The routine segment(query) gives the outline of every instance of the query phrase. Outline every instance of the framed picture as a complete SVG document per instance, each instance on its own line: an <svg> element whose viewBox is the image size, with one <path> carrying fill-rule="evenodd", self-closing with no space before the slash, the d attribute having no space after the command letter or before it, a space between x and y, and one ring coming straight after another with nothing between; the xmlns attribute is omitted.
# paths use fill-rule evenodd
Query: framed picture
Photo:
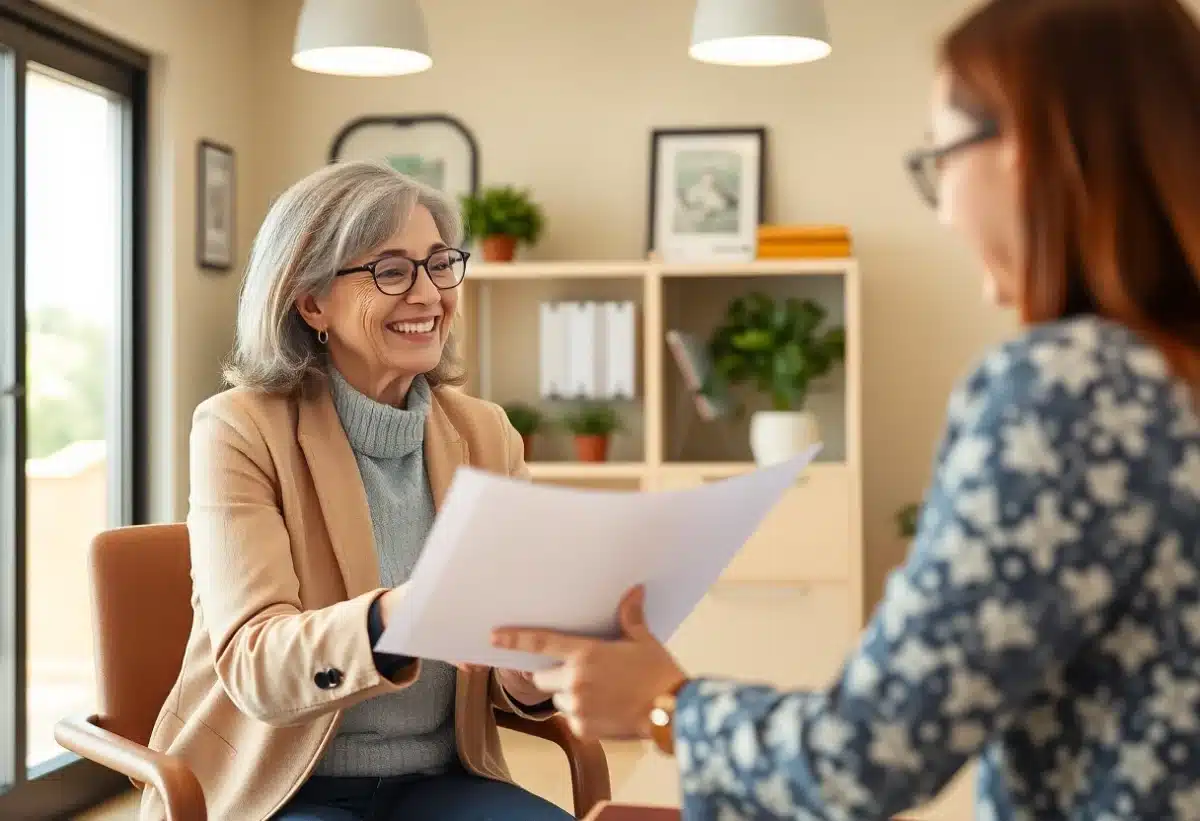
<svg viewBox="0 0 1200 821"><path fill-rule="evenodd" d="M409 116L368 116L351 121L336 136L330 150L329 161L366 160L385 162L397 170L457 199L462 195L476 193L479 176L479 154L475 138L465 125L449 115L432 114Z"/></svg>
<svg viewBox="0 0 1200 821"><path fill-rule="evenodd" d="M197 210L197 259L200 266L207 269L227 271L233 266L235 254L234 220L235 216L235 158L232 148L203 139L198 145Z"/></svg>
<svg viewBox="0 0 1200 821"><path fill-rule="evenodd" d="M725 128L656 129L652 132L649 190L648 252L656 252L664 261L749 261L755 257L758 225L763 221L766 141L765 127Z"/></svg>

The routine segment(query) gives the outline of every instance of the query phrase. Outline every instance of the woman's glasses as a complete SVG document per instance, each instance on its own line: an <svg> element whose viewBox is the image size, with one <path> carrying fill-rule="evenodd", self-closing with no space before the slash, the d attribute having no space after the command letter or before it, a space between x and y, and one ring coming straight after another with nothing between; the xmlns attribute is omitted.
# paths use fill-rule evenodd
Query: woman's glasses
<svg viewBox="0 0 1200 821"><path fill-rule="evenodd" d="M459 249L445 248L434 251L424 259L413 259L400 255L386 255L366 264L337 271L336 276L367 272L371 274L378 290L387 295L402 295L411 289L416 283L420 270L425 270L434 286L440 290L451 289L462 283L470 253Z"/></svg>
<svg viewBox="0 0 1200 821"><path fill-rule="evenodd" d="M950 155L963 149L992 139L1000 135L998 125L992 121L978 121L974 130L967 135L942 146L925 148L912 151L906 156L905 163L916 187L922 198L932 207L936 208L938 204L938 190L943 160Z"/></svg>

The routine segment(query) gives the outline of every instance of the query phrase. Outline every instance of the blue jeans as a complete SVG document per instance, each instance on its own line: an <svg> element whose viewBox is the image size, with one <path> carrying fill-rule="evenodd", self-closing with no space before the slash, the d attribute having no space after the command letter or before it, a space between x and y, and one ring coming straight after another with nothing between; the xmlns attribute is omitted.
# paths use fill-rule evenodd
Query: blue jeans
<svg viewBox="0 0 1200 821"><path fill-rule="evenodd" d="M304 784L288 804L274 817L274 821L571 821L572 817L556 805L514 785L472 775L458 770L446 774L429 776L408 776L389 779L314 777Z"/></svg>

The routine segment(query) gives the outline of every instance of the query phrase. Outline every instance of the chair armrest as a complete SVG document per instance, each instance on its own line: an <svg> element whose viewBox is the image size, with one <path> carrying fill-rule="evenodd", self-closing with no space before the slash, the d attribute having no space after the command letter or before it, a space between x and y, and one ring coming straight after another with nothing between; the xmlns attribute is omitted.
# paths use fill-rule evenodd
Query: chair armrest
<svg viewBox="0 0 1200 821"><path fill-rule="evenodd" d="M603 802L594 808L584 821L677 821L682 817L680 811L672 808L650 807L643 807L628 805L617 805L607 802Z"/></svg>
<svg viewBox="0 0 1200 821"><path fill-rule="evenodd" d="M573 734L564 718L557 716L541 721L533 721L505 711L496 710L496 720L500 727L553 742L565 752L570 766L575 814L577 818L583 818L595 805L612 797L607 759L602 746L597 742L583 741Z"/></svg>
<svg viewBox="0 0 1200 821"><path fill-rule="evenodd" d="M200 784L191 770L182 760L147 748L101 727L99 716L69 717L58 722L54 729L54 738L60 746L80 756L154 788L162 799L165 808L167 821L207 821L206 803Z"/></svg>

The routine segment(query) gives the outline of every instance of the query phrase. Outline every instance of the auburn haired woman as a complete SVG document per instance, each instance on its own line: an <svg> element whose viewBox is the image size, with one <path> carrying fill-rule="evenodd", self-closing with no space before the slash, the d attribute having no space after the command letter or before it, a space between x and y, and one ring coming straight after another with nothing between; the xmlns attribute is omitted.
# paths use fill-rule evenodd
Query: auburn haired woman
<svg viewBox="0 0 1200 821"><path fill-rule="evenodd" d="M622 603L626 637L609 643L520 628L499 632L496 643L559 656L565 664L534 678L584 736L651 736L678 756L687 819L885 819L930 799L971 759L979 756L978 819L1200 819L1200 236L1200 28L1178 0L993 0L950 31L942 46L933 103L932 144L909 159L919 190L945 223L964 234L986 265L988 291L999 306L1019 311L1025 330L988 354L954 393L914 547L837 681L825 692L784 692L726 681L690 680L643 625L639 591Z"/></svg>

